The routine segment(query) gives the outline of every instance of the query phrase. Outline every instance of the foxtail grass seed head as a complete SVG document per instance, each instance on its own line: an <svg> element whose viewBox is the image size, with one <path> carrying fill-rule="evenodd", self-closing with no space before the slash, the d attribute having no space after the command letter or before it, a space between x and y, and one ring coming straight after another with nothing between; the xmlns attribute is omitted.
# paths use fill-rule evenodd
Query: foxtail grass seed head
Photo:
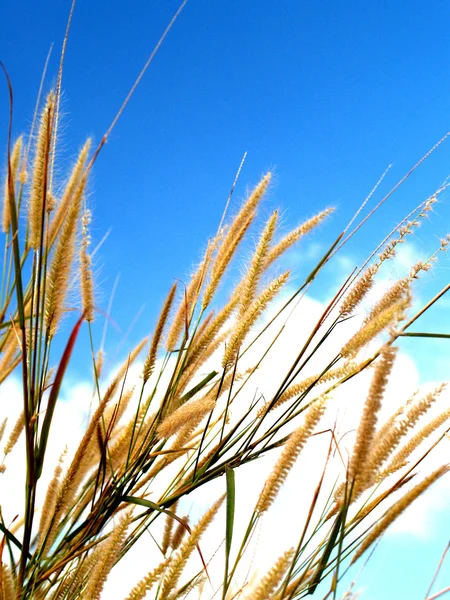
<svg viewBox="0 0 450 600"><path fill-rule="evenodd" d="M325 220L328 216L334 212L334 208L329 208L323 211L322 211L305 222L285 236L275 245L270 250L267 256L265 268L267 268L298 241L303 237L309 233Z"/></svg>
<svg viewBox="0 0 450 600"><path fill-rule="evenodd" d="M184 336L188 335L190 322L194 312L200 292L205 280L211 259L210 251L212 246L208 245L204 258L197 269L192 276L190 282L185 290L180 303L167 333L166 349L169 351L174 351L181 336L184 331Z"/></svg>
<svg viewBox="0 0 450 600"><path fill-rule="evenodd" d="M95 359L95 376L98 380L101 377L103 369L105 355L104 351L101 349L97 352L97 355Z"/></svg>
<svg viewBox="0 0 450 600"><path fill-rule="evenodd" d="M24 418L24 414L25 413L21 412L11 432L7 442L4 448L4 455L8 454L12 451L16 444L19 438L23 431L25 423Z"/></svg>
<svg viewBox="0 0 450 600"><path fill-rule="evenodd" d="M14 583L14 579L10 568L2 562L0 563L1 579L1 588L2 600L15 600L17 597L16 591L16 587Z"/></svg>
<svg viewBox="0 0 450 600"><path fill-rule="evenodd" d="M261 580L255 589L245 596L246 600L265 600L273 598L273 595L283 578L294 556L294 549L290 549L283 554L274 564L264 577Z"/></svg>
<svg viewBox="0 0 450 600"><path fill-rule="evenodd" d="M361 277L356 282L352 287L342 302L340 309L340 315L344 317L350 316L372 288L374 283L374 276L377 271L377 265L373 265L368 267Z"/></svg>
<svg viewBox="0 0 450 600"><path fill-rule="evenodd" d="M450 408L440 413L424 426L404 444L400 450L393 456L386 470L393 472L405 466L408 459L413 452L427 439L440 427L450 419Z"/></svg>
<svg viewBox="0 0 450 600"><path fill-rule="evenodd" d="M91 600L100 600L103 589L107 578L126 540L126 533L131 521L131 512L127 511L121 518L101 547L101 555L92 570L85 593L85 597Z"/></svg>
<svg viewBox="0 0 450 600"><path fill-rule="evenodd" d="M222 361L222 365L226 370L236 360L241 346L248 333L257 320L265 310L270 302L275 298L287 281L290 275L290 271L287 271L269 284L269 285L259 296L248 309L241 319L237 323L226 347Z"/></svg>
<svg viewBox="0 0 450 600"><path fill-rule="evenodd" d="M83 311L87 322L93 322L94 318L94 294L92 274L91 257L88 253L88 248L90 244L90 238L88 229L91 218L90 211L86 210L82 219L82 240L80 254L80 272L82 303Z"/></svg>
<svg viewBox="0 0 450 600"><path fill-rule="evenodd" d="M269 250L276 228L278 220L278 211L275 211L269 219L263 231L247 272L242 283L240 304L239 311L239 316L242 317L246 312L249 307L254 300L258 284L265 269L265 264Z"/></svg>
<svg viewBox="0 0 450 600"><path fill-rule="evenodd" d="M184 522L183 523L179 523L175 529L170 543L172 550L177 550L181 544L183 539L187 532L187 527L185 526L189 524L189 517L190 516L186 515L180 519Z"/></svg>
<svg viewBox="0 0 450 600"><path fill-rule="evenodd" d="M329 370L322 374L316 374L290 386L280 395L270 408L270 410L274 410L291 399L299 396L317 385L345 377L357 372L358 366L355 362L349 361L341 366ZM260 412L261 415L266 412L263 408Z"/></svg>
<svg viewBox="0 0 450 600"><path fill-rule="evenodd" d="M268 188L271 178L271 174L269 171L257 185L250 194L238 213L232 221L217 250L215 258L211 268L211 273L210 280L206 288L202 302L203 311L210 303L218 286L240 243L246 234L256 215L256 210Z"/></svg>
<svg viewBox="0 0 450 600"><path fill-rule="evenodd" d="M396 449L399 445L402 439L407 435L409 431L414 429L420 418L425 415L445 388L443 384L414 403L403 419L382 434L378 433L373 442L371 451L366 464L365 471L373 474L380 470L382 466L388 458Z"/></svg>
<svg viewBox="0 0 450 600"><path fill-rule="evenodd" d="M84 173L91 144L90 138L85 143L79 154L63 193L61 199L58 204L49 226L49 246L52 247L61 229L73 202L76 197L80 195L80 186L82 195L86 184L86 174Z"/></svg>
<svg viewBox="0 0 450 600"><path fill-rule="evenodd" d="M33 164L33 173L29 204L29 242L30 246L37 250L41 242L41 237L46 207L45 203L47 192L47 180L48 170L51 160L50 154L51 148L52 126L55 107L55 95L52 90L47 97L46 104L41 116L40 125L37 138L35 154Z"/></svg>
<svg viewBox="0 0 450 600"><path fill-rule="evenodd" d="M162 553L165 555L170 545L170 541L172 536L172 532L175 519L171 516L167 514L165 522L164 531L161 546ZM175 502L170 508L171 512L175 514L178 502Z"/></svg>
<svg viewBox="0 0 450 600"><path fill-rule="evenodd" d="M15 143L11 155L11 181L14 189L16 183L20 161L22 153L23 139L21 135ZM8 234L11 222L10 203L10 196L8 174L5 179L4 190L3 213L3 232Z"/></svg>
<svg viewBox="0 0 450 600"><path fill-rule="evenodd" d="M379 361L376 366L357 432L355 444L349 467L349 478L351 482L357 477L367 478L370 474L364 472L373 440L375 436L378 414L381 407L384 394L394 363L397 349L391 346L386 346L382 349ZM370 478L367 484L371 483Z"/></svg>
<svg viewBox="0 0 450 600"><path fill-rule="evenodd" d="M227 246L222 246L212 266L210 278L205 290L202 301L202 310L205 310L209 306L223 276L237 250L239 245L246 234L254 218L254 214L252 213L236 233L235 237L231 240Z"/></svg>
<svg viewBox="0 0 450 600"><path fill-rule="evenodd" d="M198 331L189 350L186 360L186 368L193 364L197 369L201 365L210 354L208 351L212 347L216 348L215 342L218 338L219 333L224 325L232 315L239 302L239 296L234 296L217 315L216 317L211 319L208 325L202 331Z"/></svg>
<svg viewBox="0 0 450 600"><path fill-rule="evenodd" d="M64 303L69 287L70 277L75 251L77 231L82 202L82 188L79 188L77 196L76 196L68 214L62 230L57 242L55 250L47 276L47 291L45 311L46 324L48 333L51 338L55 335L57 329L64 311Z"/></svg>
<svg viewBox="0 0 450 600"><path fill-rule="evenodd" d="M164 561L154 569L149 572L131 591L125 600L144 600L147 596L147 592L149 592L154 585L156 583L160 581L161 577L170 563L170 559Z"/></svg>
<svg viewBox="0 0 450 600"><path fill-rule="evenodd" d="M158 433L160 437L166 439L178 432L181 428L187 426L191 420L196 420L205 416L214 408L214 400L207 398L199 398L201 399L191 401L183 405L164 419L158 427Z"/></svg>
<svg viewBox="0 0 450 600"><path fill-rule="evenodd" d="M171 596L181 576L183 570L188 560L203 534L211 523L216 515L224 500L225 496L223 496L218 500L212 506L192 529L190 533L172 559L165 574L160 591L159 600L168 600Z"/></svg>
<svg viewBox="0 0 450 600"><path fill-rule="evenodd" d="M444 465L434 471L421 482L408 492L389 509L381 520L373 528L358 548L352 559L352 563L356 562L366 551L386 530L413 502L441 477L449 471L450 465Z"/></svg>
<svg viewBox="0 0 450 600"><path fill-rule="evenodd" d="M372 340L389 327L395 327L405 316L405 312L411 303L411 297L409 294L383 311L374 318L362 326L344 346L341 351L341 356L347 358L354 358L360 350L369 344Z"/></svg>
<svg viewBox="0 0 450 600"><path fill-rule="evenodd" d="M303 424L292 433L285 445L281 454L265 484L256 505L256 511L262 513L269 510L297 459L305 444L310 437L325 411L327 398L323 397L313 402L306 412Z"/></svg>
<svg viewBox="0 0 450 600"><path fill-rule="evenodd" d="M44 541L44 536L53 515L56 504L57 497L61 481L61 477L63 470L63 461L67 451L67 446L63 453L60 457L57 465L54 471L54 475L47 488L47 492L41 512L41 516L38 533L38 538L40 541L40 546Z"/></svg>
<svg viewBox="0 0 450 600"><path fill-rule="evenodd" d="M157 354L161 341L164 329L166 325L174 299L177 287L176 282L172 287L165 301L159 318L155 330L143 369L143 378L144 384L149 380L153 372L156 360Z"/></svg>
<svg viewBox="0 0 450 600"><path fill-rule="evenodd" d="M2 441L6 428L8 420L8 417L5 417L2 422L0 426L0 442Z"/></svg>
<svg viewBox="0 0 450 600"><path fill-rule="evenodd" d="M20 350L18 338L15 332L10 331L7 336L0 358L0 383L3 382L17 365L20 358Z"/></svg>

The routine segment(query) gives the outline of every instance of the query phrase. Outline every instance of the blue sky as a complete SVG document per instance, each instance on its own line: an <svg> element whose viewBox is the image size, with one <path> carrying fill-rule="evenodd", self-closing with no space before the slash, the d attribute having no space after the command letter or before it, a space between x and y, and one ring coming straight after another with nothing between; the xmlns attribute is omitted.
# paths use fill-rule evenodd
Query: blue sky
<svg viewBox="0 0 450 600"><path fill-rule="evenodd" d="M337 212L313 239L322 245L339 233L388 165L393 165L377 197L388 191L423 154L450 129L450 94L448 29L450 5L445 1L349 2L270 0L190 0L146 75L99 158L90 186L94 245L112 227L96 263L100 305L104 310L116 275L121 274L113 314L122 332L109 331L109 342L117 345L143 304L145 308L129 338L130 344L151 328L157 311L174 277L186 278L210 235L216 230L234 175L245 150L249 154L234 198L239 200L268 168L276 170L276 181L263 208L263 215L280 206L287 228L327 206L337 206ZM80 0L75 12L65 63L61 162L71 161L88 134L98 143L156 41L179 4L176 0L89 2ZM0 7L0 53L15 88L15 135L29 128L42 69L51 42L54 46L45 90L55 81L59 52L70 2L15 0ZM345 252L355 266L411 208L432 193L450 173L450 145L448 141L422 166ZM444 199L413 242L424 256L450 228L449 198ZM449 262L446 258L421 288L424 299L448 280ZM382 584L389 577L389 565L364 598L390 600ZM418 329L442 328L449 304L434 311ZM424 578L427 583L445 541L436 538ZM6 139L7 96L4 86L0 101L0 135ZM395 598L422 598L411 576L401 583L411 590ZM436 378L448 378L446 367L433 361L427 372ZM446 345L432 340L416 351L425 357ZM391 550L397 559L411 565L413 550ZM296 255L300 272L314 264L300 253ZM312 290L316 297L323 298L327 290L324 282Z"/></svg>

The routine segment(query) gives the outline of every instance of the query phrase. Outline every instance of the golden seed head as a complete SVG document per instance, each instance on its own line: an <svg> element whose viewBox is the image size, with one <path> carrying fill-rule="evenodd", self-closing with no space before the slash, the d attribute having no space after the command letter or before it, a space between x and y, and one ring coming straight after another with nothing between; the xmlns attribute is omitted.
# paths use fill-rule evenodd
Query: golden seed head
<svg viewBox="0 0 450 600"><path fill-rule="evenodd" d="M11 182L14 190L17 177L20 159L21 158L23 141L22 136L20 136L15 143L11 155ZM3 232L8 234L11 223L10 204L12 200L10 198L8 175L5 179L3 210ZM14 195L14 201L15 199L15 193Z"/></svg>
<svg viewBox="0 0 450 600"><path fill-rule="evenodd" d="M242 282L240 307L239 310L239 316L242 317L245 313L254 299L259 282L265 269L265 265L271 242L275 232L278 219L278 211L275 211L269 219L263 231L247 272Z"/></svg>
<svg viewBox="0 0 450 600"><path fill-rule="evenodd" d="M46 208L46 201L48 190L48 170L50 162L52 128L55 105L55 95L53 91L48 95L45 107L41 116L41 120L37 138L36 148L33 166L33 175L31 187L29 206L29 242L30 246L37 250L41 242L42 231Z"/></svg>
<svg viewBox="0 0 450 600"><path fill-rule="evenodd" d="M165 301L159 318L155 330L143 369L143 380L145 384L151 376L155 366L157 354L161 341L164 329L166 325L174 300L177 287L176 282L172 287Z"/></svg>
<svg viewBox="0 0 450 600"><path fill-rule="evenodd" d="M82 218L82 240L80 252L81 290L83 311L87 322L93 322L94 318L94 293L91 262L92 260L88 252L88 248L90 244L90 238L88 229L91 218L91 214L89 210L86 210Z"/></svg>
<svg viewBox="0 0 450 600"><path fill-rule="evenodd" d="M291 434L283 449L282 453L279 458L266 482L257 502L256 510L261 513L267 511L273 503L305 444L313 432L325 411L327 397L325 396L314 401L306 411L304 423Z"/></svg>

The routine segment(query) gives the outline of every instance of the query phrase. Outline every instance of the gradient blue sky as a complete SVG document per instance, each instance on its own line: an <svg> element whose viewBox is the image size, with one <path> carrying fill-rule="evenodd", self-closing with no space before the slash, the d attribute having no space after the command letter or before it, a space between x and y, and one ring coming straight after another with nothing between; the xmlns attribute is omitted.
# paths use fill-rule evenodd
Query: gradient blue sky
<svg viewBox="0 0 450 600"><path fill-rule="evenodd" d="M129 338L130 344L151 328L157 311L174 277L186 278L208 237L214 233L244 150L249 154L234 198L240 198L268 167L275 169L276 181L263 209L264 215L279 205L287 228L327 206L337 206L338 212L313 240L321 244L338 234L389 164L393 165L380 190L379 199L450 127L450 47L448 40L450 5L445 0L396 2L256 0L190 0L146 75L99 158L90 187L94 244L112 227L111 234L96 259L97 278L101 287L99 302L104 309L116 275L121 273L113 314L122 332L109 331L109 342L116 345L143 304L145 308ZM98 143L148 55L179 4L175 0L90 2L80 0L75 11L65 64L61 159L71 160L89 134ZM10 74L15 94L14 134L29 129L42 68L51 43L55 43L45 90L54 82L70 2L16 0L0 6L0 55ZM450 145L448 141L424 164L345 251L351 266L356 265L410 209L431 194L450 173ZM364 599L421 598L450 532L444 523L430 546L429 561L424 560L428 542L420 546L386 544L385 552L392 556L365 595ZM446 196L415 239L416 249L425 255L450 228L450 207ZM440 349L448 354L446 343L433 341L421 346L418 356L427 357L427 377L448 378L448 367L428 359ZM446 258L421 288L422 297L429 297L449 276L449 262ZM444 328L449 304L427 317L419 329ZM0 137L5 140L7 121L7 98L5 85L0 100ZM406 574L394 596L385 587L403 570ZM299 271L313 265L313 257L297 255ZM319 299L326 294L325 282L312 291Z"/></svg>

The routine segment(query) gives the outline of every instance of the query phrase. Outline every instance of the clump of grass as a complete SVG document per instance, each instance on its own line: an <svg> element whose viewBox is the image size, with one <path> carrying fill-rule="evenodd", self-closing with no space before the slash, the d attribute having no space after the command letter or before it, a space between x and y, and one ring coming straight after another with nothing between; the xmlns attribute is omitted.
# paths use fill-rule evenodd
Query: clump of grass
<svg viewBox="0 0 450 600"><path fill-rule="evenodd" d="M383 264L393 258L397 248L426 215L444 188L422 203L383 240L361 270L330 292L332 299L304 339L299 339L298 354L283 370L271 374L275 391L268 397L245 401L245 393L256 387L256 374L264 370L282 329L290 326L286 310L306 293L346 238L338 237L261 331L260 320L291 279L291 272L277 273L278 258L332 215L332 208L322 210L280 238L277 210L267 219L242 277L221 306L217 306L217 292L241 246L258 220L258 209L271 182L270 172L261 177L232 220L225 215L199 266L180 295L175 284L171 286L150 341L143 338L108 384L100 380L102 352L95 352L95 300L89 232L90 215L85 206L85 192L92 167L115 122L91 156L89 140L80 151L59 200L52 186L59 113L61 69L56 90L49 93L42 107L32 159L22 166L23 137L11 145L11 131L8 139L3 218L5 240L0 317L1 380L21 375L23 409L16 423L2 422L0 438L4 437L2 473L8 468L8 456L17 444L25 445L25 494L20 527L8 524L0 512L1 554L0 597L10 600L100 598L109 574L147 530L159 536L159 558L140 582L130 583L129 600L151 596L160 600L186 598L209 578L208 564L203 555L201 538L214 519L220 530L218 555L223 559L223 578L210 582L223 600L234 598L291 599L310 595L331 572L334 592L345 565L358 559L410 503L449 469L447 464L424 476L411 491L406 486L425 456L439 443L450 416L446 408L425 425L419 422L442 391L441 387L380 423L379 416L389 377L392 373L398 344L414 323L450 289L448 285L419 309L413 308L414 282L449 245L446 237L428 261L412 265L408 276L398 280L368 312L361 325L314 376L308 372L309 362L337 336L338 327L359 311ZM263 515L276 508L277 495L299 457L350 380L371 369L373 374L351 454L336 479L330 456L340 448L335 430L308 514L291 515L302 524L296 547L287 549L253 587L239 579L239 568ZM36 499L42 490L42 473L55 459L46 452L65 374L81 327L89 328L94 376L93 410L72 460L63 453L55 467L39 516ZM235 471L281 448L281 452L262 488L244 532L234 526L236 510ZM217 478L222 480L225 493L191 528L188 515L178 515L183 498ZM75 275L82 302L75 321L69 319L68 290ZM129 371L145 349L141 378L136 389L129 385ZM258 342L267 329L273 333L271 341ZM188 562L193 555L199 559L193 571ZM24 171L32 173L30 185L26 187ZM379 508L386 510L380 519L372 517ZM334 483L327 489L330 472Z"/></svg>

